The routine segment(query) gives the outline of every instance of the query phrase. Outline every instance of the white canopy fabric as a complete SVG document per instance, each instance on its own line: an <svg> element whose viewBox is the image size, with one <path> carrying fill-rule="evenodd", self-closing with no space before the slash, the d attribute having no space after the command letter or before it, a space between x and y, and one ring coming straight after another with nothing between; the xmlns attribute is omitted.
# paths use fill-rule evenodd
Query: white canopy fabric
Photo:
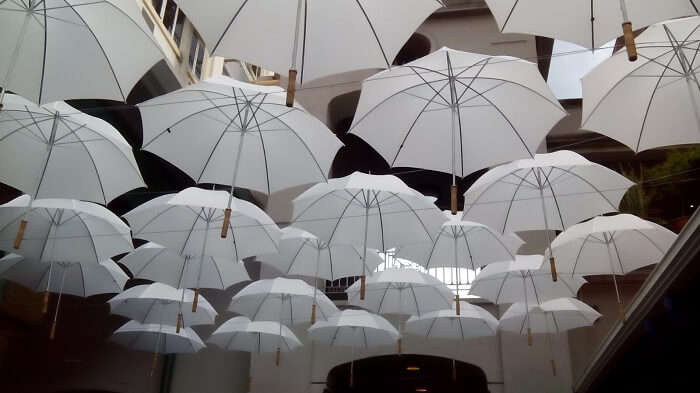
<svg viewBox="0 0 700 393"><path fill-rule="evenodd" d="M231 319L222 324L210 337L207 341L209 344L213 344L223 349L249 352L254 353L266 353L275 352L278 350L285 352L292 352L303 345L289 328L277 322L269 321L254 321L242 316L238 316Z"/></svg>
<svg viewBox="0 0 700 393"><path fill-rule="evenodd" d="M0 181L18 189L36 198L70 198L106 204L118 196L133 189L146 186L139 171L131 146L113 126L101 119L80 112L64 102L55 102L40 107L19 96L7 94L0 112L0 165L3 169L0 173ZM0 43L5 37L0 32ZM10 3L4 1L2 8ZM87 86L92 83L80 83Z"/></svg>
<svg viewBox="0 0 700 393"><path fill-rule="evenodd" d="M261 262L269 265L277 269L285 275L292 276L301 276L316 277L332 281L340 278L361 275L363 271L374 271L383 260L375 250L367 250L364 270L362 265L363 255L362 249L351 245L334 244L330 245L322 241L312 234L303 230L290 226L283 229L278 253L258 255L257 259Z"/></svg>
<svg viewBox="0 0 700 393"><path fill-rule="evenodd" d="M162 157L180 168L198 183L213 183L245 188L268 194L299 185L326 181L334 156L342 144L324 124L301 107L289 108L285 106L285 92L277 87L253 85L221 76L185 87L174 92L154 98L139 105L144 131L142 148Z"/></svg>
<svg viewBox="0 0 700 393"><path fill-rule="evenodd" d="M393 0L371 1L319 0L236 0L232 1L216 0L179 0L178 4L193 22L204 40L208 49L215 55L239 59L285 75L291 67L299 70L297 77L302 83L333 74L362 69L390 67L394 58L411 35L431 13L443 5L439 0Z"/></svg>
<svg viewBox="0 0 700 393"><path fill-rule="evenodd" d="M700 85L697 80L700 75L696 59L698 51L696 43L700 37L700 18L695 17L665 22L650 27L637 37L639 61L629 63L625 55L618 52L597 67L583 78L583 107L582 128L602 134L621 142L636 152L663 146L700 143ZM662 7L668 7L670 2L664 1L657 4Z"/></svg>
<svg viewBox="0 0 700 393"><path fill-rule="evenodd" d="M600 214L617 211L620 202L626 192L634 183L616 172L586 159L577 153L569 151L558 151L553 153L537 154L534 159L519 160L493 168L480 177L465 193L464 219L480 222L503 233L530 230L561 230L589 218Z"/></svg>
<svg viewBox="0 0 700 393"><path fill-rule="evenodd" d="M461 213L453 215L449 212L444 213L450 220L443 224L433 243L420 243L410 244L397 248L395 255L399 258L404 258L416 263L428 269L439 267L461 268L475 270L490 263L514 260L518 250L524 242L516 234L509 234L503 235L482 224L463 220Z"/></svg>
<svg viewBox="0 0 700 393"><path fill-rule="evenodd" d="M524 33L569 41L587 48L597 48L622 35L621 25L625 21L622 13L620 0L589 1L585 0L570 1L550 0L485 0L503 33ZM698 12L693 0L624 0L629 17L634 29L640 29L651 24L668 19L697 14ZM639 43L644 41L638 38Z"/></svg>
<svg viewBox="0 0 700 393"><path fill-rule="evenodd" d="M466 340L474 338L495 336L498 328L498 320L486 310L480 307L461 300L460 309L460 314L456 315L456 307L454 303L450 309L434 311L420 316L412 316L405 324L404 331L406 334L413 335L429 339L439 339Z"/></svg>
<svg viewBox="0 0 700 393"><path fill-rule="evenodd" d="M194 330L188 327L181 329L179 333L176 333L176 327L164 324L143 324L136 321L129 321L114 332L111 341L115 342L133 350L153 352L159 354L182 353L195 353L206 347Z"/></svg>
<svg viewBox="0 0 700 393"><path fill-rule="evenodd" d="M389 269L373 273L366 279L366 295L364 300L360 299L361 282L357 281L346 290L349 304L363 308L379 314L423 315L428 312L449 308L454 297L453 293L445 284L434 277L414 269L405 268Z"/></svg>
<svg viewBox="0 0 700 393"><path fill-rule="evenodd" d="M127 267L132 274L134 278L146 279L163 283L176 288L210 288L224 290L235 284L251 280L244 265L238 261L228 258L205 256L204 258L185 256L180 255L173 251L155 243L149 242L139 247L121 259L120 263Z"/></svg>
<svg viewBox="0 0 700 393"><path fill-rule="evenodd" d="M335 305L323 292L317 293L314 288L302 281L297 279L275 278L255 281L238 292L232 299L229 310L243 315L255 321L274 321L291 326L311 321L312 305L316 303L317 311L316 320L325 320L338 311Z"/></svg>
<svg viewBox="0 0 700 393"><path fill-rule="evenodd" d="M552 281L548 263L543 265L543 255L517 255L515 262L505 262L489 264L478 274L470 289L470 295L475 295L489 300L496 304L523 302L529 304L538 304L547 300L563 297L576 297L579 290L586 282L582 277L575 275L561 275L556 282Z"/></svg>
<svg viewBox="0 0 700 393"><path fill-rule="evenodd" d="M3 1L0 11L0 53L4 54L0 60L0 86L39 103L65 99L109 99L124 102L135 84L159 61L164 58L142 16L140 6L133 0L23 0L19 1Z"/></svg>
<svg viewBox="0 0 700 393"><path fill-rule="evenodd" d="M221 238L221 230L224 220L224 211L227 207L229 199L229 192L205 190L192 187L175 194L170 194L155 198L141 205L124 215L131 225L134 237L148 240L164 246L182 255L201 258L205 256L221 257L238 260L252 255L275 252L279 241L279 229L269 216L256 206L249 202L234 198L231 205L232 211L227 238Z"/></svg>
<svg viewBox="0 0 700 393"><path fill-rule="evenodd" d="M335 314L326 321L320 321L311 326L308 331L309 337L315 342L331 346L343 346L367 349L374 346L389 345L396 343L400 337L399 333L386 319L363 310L345 310Z"/></svg>
<svg viewBox="0 0 700 393"><path fill-rule="evenodd" d="M159 283L154 283L149 285L140 285L132 287L110 299L108 303L110 307L110 313L120 315L144 324L157 324L164 323L171 324L176 320L178 313L182 313L182 322L184 326L205 325L213 324L218 313L203 296L199 296L197 312L192 312L191 308L194 298L194 291L178 289Z"/></svg>
<svg viewBox="0 0 700 393"><path fill-rule="evenodd" d="M553 95L535 64L517 58L488 56L443 48L422 58L374 75L363 82L361 97L350 131L365 140L393 167L412 167L429 169L464 177L477 170L515 159L532 157L551 128L567 114Z"/></svg>
<svg viewBox="0 0 700 393"><path fill-rule="evenodd" d="M0 206L0 250L11 250L21 255L29 262L56 263L66 263L97 264L119 254L133 250L130 228L120 218L104 207L93 203L66 199L43 199L31 200L26 194ZM18 229L22 220L26 220L28 224L19 249L13 249Z"/></svg>
<svg viewBox="0 0 700 393"><path fill-rule="evenodd" d="M595 275L604 274L623 275L642 267L658 263L676 240L677 235L671 231L657 224L629 214L621 214L613 216L601 216L569 228L558 236L552 243L552 251L557 260L557 268L560 272L578 275Z"/></svg>
<svg viewBox="0 0 700 393"><path fill-rule="evenodd" d="M574 298L557 298L538 304L527 304L527 311L525 303L513 303L503 315L499 323L499 329L523 335L527 333L528 326L532 333L540 333L544 334L559 333L581 327L592 326L602 315L586 304Z"/></svg>
<svg viewBox="0 0 700 393"><path fill-rule="evenodd" d="M28 260L16 254L9 254L0 259L0 278L11 281L37 292L45 291L85 297L101 294L121 292L129 278L116 263L109 259L98 263L56 263L52 264ZM54 279L48 279L52 275Z"/></svg>

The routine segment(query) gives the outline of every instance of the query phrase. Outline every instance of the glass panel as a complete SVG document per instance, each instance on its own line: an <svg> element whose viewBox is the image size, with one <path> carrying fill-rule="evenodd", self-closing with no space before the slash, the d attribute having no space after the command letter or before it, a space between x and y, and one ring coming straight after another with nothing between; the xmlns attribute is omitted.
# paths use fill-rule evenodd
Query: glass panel
<svg viewBox="0 0 700 393"><path fill-rule="evenodd" d="M185 21L185 17L184 13L180 10L178 13L173 33L173 38L174 40L177 44L179 46L181 42L184 25Z"/></svg>
<svg viewBox="0 0 700 393"><path fill-rule="evenodd" d="M163 17L163 23L168 31L172 32L175 21L177 10L177 6L172 0L168 0L165 6Z"/></svg>
<svg viewBox="0 0 700 393"><path fill-rule="evenodd" d="M198 38L196 34L197 33L193 33L191 43L188 60L188 64L194 69L195 60L197 55L197 50L199 42Z"/></svg>
<svg viewBox="0 0 700 393"><path fill-rule="evenodd" d="M205 49L203 44L200 40L199 43L200 48L197 55L197 61L195 69L195 74L197 78L201 78L202 68L204 59L204 55Z"/></svg>
<svg viewBox="0 0 700 393"><path fill-rule="evenodd" d="M155 10L158 14L159 15L161 15L162 7L163 0L151 0L152 5Z"/></svg>

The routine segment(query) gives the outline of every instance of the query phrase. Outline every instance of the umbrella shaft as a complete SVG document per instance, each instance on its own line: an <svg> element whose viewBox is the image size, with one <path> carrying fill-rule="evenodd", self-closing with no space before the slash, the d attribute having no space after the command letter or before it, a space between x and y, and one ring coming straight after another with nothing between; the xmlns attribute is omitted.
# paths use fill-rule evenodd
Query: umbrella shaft
<svg viewBox="0 0 700 393"><path fill-rule="evenodd" d="M27 27L29 22L32 18L33 14L33 10L27 10L23 22L18 38L11 56L11 61L8 68L6 73L3 79L2 87L2 91L0 94L0 105L3 101L8 87L8 85L11 81L12 75L18 59L20 50L23 45L26 34Z"/></svg>

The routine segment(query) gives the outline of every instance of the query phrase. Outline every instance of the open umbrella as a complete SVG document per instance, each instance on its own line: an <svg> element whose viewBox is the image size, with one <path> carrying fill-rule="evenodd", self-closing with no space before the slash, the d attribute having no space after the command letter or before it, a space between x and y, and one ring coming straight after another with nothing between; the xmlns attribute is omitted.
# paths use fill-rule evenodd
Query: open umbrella
<svg viewBox="0 0 700 393"><path fill-rule="evenodd" d="M676 240L677 234L657 224L629 214L620 214L613 216L601 216L571 227L559 235L552 243L552 253L557 258L560 272L576 275L612 275L619 307L620 316L624 320L624 307L618 290L616 277L646 266L658 263Z"/></svg>
<svg viewBox="0 0 700 393"><path fill-rule="evenodd" d="M390 175L372 175L356 172L351 175L315 185L294 200L294 226L309 231L328 244L354 244L364 251L362 261L366 261L366 252L367 248L383 251L404 244L416 242L432 242L446 218L429 199L409 187L397 177ZM362 271L360 299L364 299L364 291L367 262L361 263Z"/></svg>
<svg viewBox="0 0 700 393"><path fill-rule="evenodd" d="M485 224L501 232L512 232L530 230L545 230L548 237L551 230L561 230L589 218L600 214L617 211L620 201L633 183L622 175L601 165L594 163L571 151L558 151L553 153L537 154L534 159L520 160L493 168L480 177L465 193L464 218ZM550 260L553 281L557 279L554 259ZM548 244L552 241L548 238Z"/></svg>
<svg viewBox="0 0 700 393"><path fill-rule="evenodd" d="M237 0L233 1L217 0L180 0L178 4L196 26L207 46L213 54L242 60L282 74L289 72L289 93L287 105L292 107L296 78L302 83L333 74L362 69L390 67L392 61L409 37L432 12L443 6L440 0L393 0L371 1L319 0Z"/></svg>
<svg viewBox="0 0 700 393"><path fill-rule="evenodd" d="M602 134L621 142L636 152L663 146L700 143L700 84L698 80L697 43L700 38L700 18L694 17L649 26L639 37L640 44L638 50L641 59L635 63L629 63L619 52L602 63L583 78L583 105L582 128ZM666 1L658 4L665 6Z"/></svg>
<svg viewBox="0 0 700 393"><path fill-rule="evenodd" d="M229 232L224 239L220 236L230 196L229 192L205 190L192 187L175 194L170 194L155 198L141 205L124 215L131 225L134 237L146 239L166 247L181 255L198 257L201 261L206 256L230 258L236 261L249 256L276 251L279 240L279 229L269 216L251 202L233 198L232 213L228 222ZM196 310L196 301L201 283L203 268L201 263L197 273L193 310Z"/></svg>
<svg viewBox="0 0 700 393"><path fill-rule="evenodd" d="M501 330L513 332L519 334L528 334L537 333L546 334L552 356L551 363L553 375L557 374L556 364L554 360L553 349L550 335L581 327L590 326L602 315L589 306L574 298L557 298L538 304L514 303L508 308L499 321L499 326Z"/></svg>
<svg viewBox="0 0 700 393"><path fill-rule="evenodd" d="M698 14L698 10L693 0L633 0L577 1L541 0L537 1L505 0L486 0L502 32L509 33L524 33L555 38L575 43L590 49L595 49L615 38L624 35L629 61L637 60L632 23L637 30L663 20ZM548 15L543 19L542 15Z"/></svg>
<svg viewBox="0 0 700 393"><path fill-rule="evenodd" d="M325 125L302 108L287 108L284 104L284 92L277 87L252 85L225 77L218 77L186 87L139 104L144 132L142 148L164 158L184 171L198 183L210 183L231 185L231 194L236 186L269 194L288 188L310 183L325 182L335 154L342 144Z"/></svg>
<svg viewBox="0 0 700 393"><path fill-rule="evenodd" d="M308 329L309 338L318 343L330 346L338 346L351 347L354 355L355 348L362 348L366 349L374 346L389 345L393 344L400 339L400 334L386 319L363 310L345 310L335 314L326 321L318 321ZM350 386L353 387L353 380L354 358L350 370Z"/></svg>
<svg viewBox="0 0 700 393"><path fill-rule="evenodd" d="M205 256L201 259L197 257L180 255L170 249L166 248L155 243L149 242L137 248L132 252L123 257L119 262L128 268L134 278L145 279L163 283L176 288L208 288L224 290L235 284L251 280L244 265L238 261L228 258Z"/></svg>
<svg viewBox="0 0 700 393"><path fill-rule="evenodd" d="M161 323L162 320L173 319L177 316L176 329L177 334L183 326L206 325L214 324L217 312L204 297L200 297L198 309L204 312L190 312L186 306L192 304L194 300L194 292L190 290L178 289L159 283L154 283L149 285L140 285L132 287L110 299L108 303L110 307L110 313L120 315L142 323Z"/></svg>
<svg viewBox="0 0 700 393"><path fill-rule="evenodd" d="M100 98L125 101L131 89L163 56L143 18L140 7L134 0L22 0L18 1L3 1L0 10L0 53L4 54L0 60L0 86L40 103L63 99L93 99ZM0 95L0 105L3 101L4 89Z"/></svg>
<svg viewBox="0 0 700 393"><path fill-rule="evenodd" d="M16 254L9 254L0 259L0 279L12 281L37 292L44 291L45 295L42 312L46 313L48 309L48 296L50 292L59 294L52 322L49 338L53 340L55 337L58 315L63 294L85 297L101 294L121 292L124 286L129 278L116 263L109 259L98 263L90 262L60 262L48 263L37 261L27 260ZM51 280L52 274L61 278Z"/></svg>
<svg viewBox="0 0 700 393"><path fill-rule="evenodd" d="M363 139L379 152L391 167L415 167L453 174L451 213L457 213L456 178L465 176L480 169L515 159L532 157L550 129L567 114L552 93L539 72L536 64L515 58L489 56L443 48L420 59L375 75L364 81L359 104L350 131Z"/></svg>

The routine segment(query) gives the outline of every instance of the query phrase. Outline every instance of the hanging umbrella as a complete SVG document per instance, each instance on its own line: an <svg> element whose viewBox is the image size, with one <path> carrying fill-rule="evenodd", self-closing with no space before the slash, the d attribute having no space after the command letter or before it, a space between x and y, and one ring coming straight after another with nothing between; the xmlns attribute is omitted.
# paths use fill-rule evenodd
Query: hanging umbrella
<svg viewBox="0 0 700 393"><path fill-rule="evenodd" d="M128 268L134 278L145 279L163 283L176 288L208 288L224 290L235 284L251 280L243 263L227 258L207 256L203 258L179 255L171 250L155 243L149 242L137 248L132 252L122 258L119 262Z"/></svg>
<svg viewBox="0 0 700 393"><path fill-rule="evenodd" d="M223 76L186 87L171 93L154 98L139 105L143 121L144 136L142 148L162 157L180 168L198 183L230 184L232 194L235 187L241 187L269 194L291 187L325 181L334 157L342 144L324 124L300 107L290 109L284 106L284 92L277 87L248 84Z"/></svg>
<svg viewBox="0 0 700 393"><path fill-rule="evenodd" d="M151 351L154 353L151 374L155 371L159 354L171 354L196 353L205 347L205 345L195 331L188 327L176 332L176 327L160 323L141 323L137 321L129 321L114 332L110 340L133 350L144 351Z"/></svg>
<svg viewBox="0 0 700 393"><path fill-rule="evenodd" d="M25 259L17 254L9 254L0 259L0 279L12 281L37 292L45 291L42 313L48 312L48 292L59 293L50 331L49 338L53 340L55 336L58 315L63 294L85 297L101 294L121 292L129 278L116 263L109 259L98 263L90 262L61 262L47 263ZM52 275L61 278L51 280Z"/></svg>
<svg viewBox="0 0 700 393"><path fill-rule="evenodd" d="M630 64L618 53L602 63L582 79L584 100L583 107L582 128L600 133L621 142L636 152L663 146L700 143L700 86L698 82L697 53L697 43L700 38L700 18L694 17L651 26L639 36L639 54L641 58L639 62Z"/></svg>
<svg viewBox="0 0 700 393"><path fill-rule="evenodd" d="M500 319L499 326L501 330L522 334L542 333L547 335L547 340L550 347L552 372L556 377L557 371L556 364L554 360L553 348L550 335L573 329L592 325L602 315L584 303L574 298L558 298L538 304L513 303Z"/></svg>
<svg viewBox="0 0 700 393"><path fill-rule="evenodd" d="M276 352L276 364L279 365L280 359L280 352L292 352L303 345L290 329L278 322L268 321L254 321L242 316L231 318L223 324L211 335L207 342L216 345L226 350L234 350L255 353L265 353Z"/></svg>
<svg viewBox="0 0 700 393"><path fill-rule="evenodd" d="M146 239L171 249L181 255L198 257L201 261L206 256L230 258L237 260L254 255L276 251L279 240L279 229L272 219L252 203L234 198L232 208L233 214L228 221L229 232L223 239L221 236L225 213L230 196L229 192L204 190L192 187L178 193L161 196L143 204L124 215L131 225L134 237ZM196 310L198 294L203 271L201 263L197 273L193 310Z"/></svg>
<svg viewBox="0 0 700 393"><path fill-rule="evenodd" d="M370 175L356 172L351 175L315 185L294 200L294 226L309 231L328 244L354 244L364 251L362 260L366 261L366 248L370 248L382 251L404 244L416 242L432 242L446 218L429 199L409 187L398 178L391 175ZM367 261L362 266L361 290L360 297L364 300L364 291Z"/></svg>
<svg viewBox="0 0 700 393"><path fill-rule="evenodd" d="M124 102L133 87L163 56L143 18L140 7L132 0L91 1L87 0L23 0L19 1L3 1L0 10L0 53L4 54L0 62L0 86L40 103L63 99L88 99L103 98Z"/></svg>
<svg viewBox="0 0 700 393"><path fill-rule="evenodd" d="M309 328L308 333L310 339L318 343L331 346L353 347L353 358L355 348L367 349L375 346L392 345L400 339L400 334L386 319L363 310L345 310L335 314L326 321L317 322ZM350 370L350 386L353 387L353 380L354 358Z"/></svg>
<svg viewBox="0 0 700 393"><path fill-rule="evenodd" d="M433 12L444 5L439 0L390 0L368 2L337 0L302 0L290 1L268 0L257 1L237 0L232 2L221 0L181 0L177 3L194 23L210 51L215 55L244 60L281 74L289 73L289 94L286 105L292 106L296 79L302 83L333 74L369 68L388 68L404 44L423 21Z"/></svg>
<svg viewBox="0 0 700 393"><path fill-rule="evenodd" d="M255 321L276 321L290 326L312 321L312 314L315 310L314 304L317 305L320 315L320 320L325 320L338 311L334 303L323 294L317 294L313 287L298 279L275 278L255 281L238 292L232 299L229 310L245 316Z"/></svg>
<svg viewBox="0 0 700 393"><path fill-rule="evenodd" d="M530 230L545 230L549 237L549 230L562 230L581 221L600 214L617 211L621 199L633 183L623 176L601 165L594 163L571 151L558 151L553 153L539 154L533 159L520 160L491 169L477 180L465 193L465 209L464 218L485 224L501 232L512 232ZM557 279L556 274L557 270L554 260L550 260L553 281Z"/></svg>
<svg viewBox="0 0 700 393"><path fill-rule="evenodd" d="M110 307L110 313L120 315L139 322L147 324L161 323L162 320L173 320L177 315L176 326L176 331L178 334L183 326L208 325L214 324L217 312L204 297L200 297L198 308L204 312L190 312L186 306L191 305L194 300L194 292L190 290L178 289L159 283L154 283L149 285L140 285L132 287L110 299L108 303Z"/></svg>
<svg viewBox="0 0 700 393"><path fill-rule="evenodd" d="M613 216L601 216L569 228L558 236L552 243L552 251L558 262L561 272L576 275L612 275L617 297L620 316L624 320L624 307L618 290L616 277L646 266L659 263L678 236L662 226L629 214L620 214Z"/></svg>
<svg viewBox="0 0 700 393"><path fill-rule="evenodd" d="M643 0L571 1L545 0L534 3L515 0L486 0L502 32L507 33L524 33L555 38L571 42L590 49L595 49L620 36L624 36L629 61L637 60L632 23L636 30L663 20L698 14L698 10L693 0ZM542 14L551 16L543 18Z"/></svg>
<svg viewBox="0 0 700 393"><path fill-rule="evenodd" d="M536 64L515 58L489 56L443 48L420 59L375 75L364 81L359 104L350 131L363 139L379 152L392 167L414 167L428 169L453 174L451 213L457 213L456 180L480 169L515 159L532 157L551 128L567 114L552 93L539 72Z"/></svg>

